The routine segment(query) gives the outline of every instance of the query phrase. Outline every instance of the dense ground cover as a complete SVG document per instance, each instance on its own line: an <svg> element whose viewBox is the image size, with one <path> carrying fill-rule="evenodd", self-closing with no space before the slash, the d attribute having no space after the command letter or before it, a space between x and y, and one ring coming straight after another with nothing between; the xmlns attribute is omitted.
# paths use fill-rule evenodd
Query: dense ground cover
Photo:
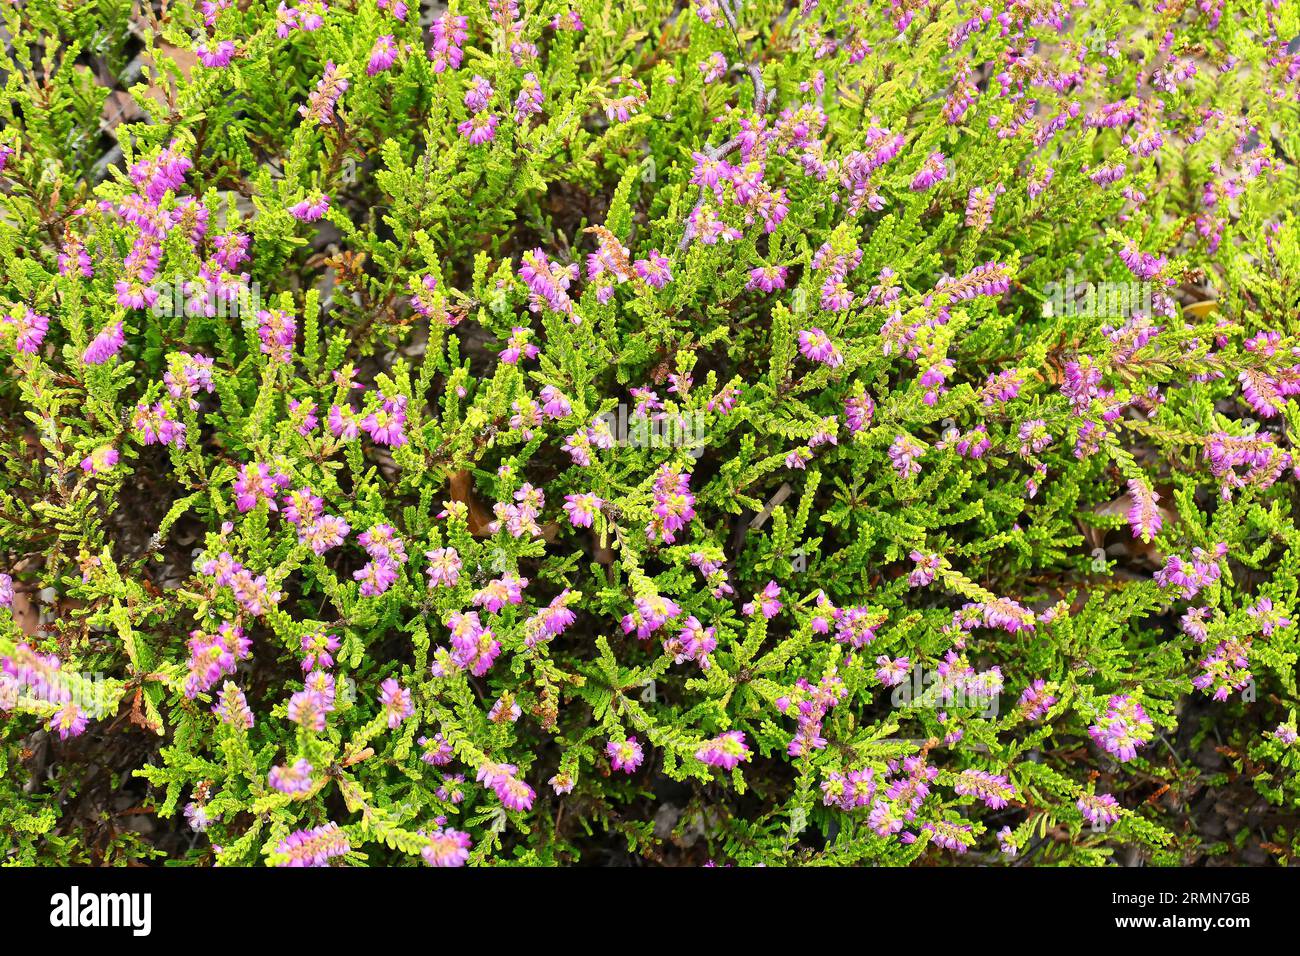
<svg viewBox="0 0 1300 956"><path fill-rule="evenodd" d="M210 0L143 6L34 0L5 6L0 185L0 852L5 863L395 864L1040 864L1289 862L1298 850L1296 427L1300 427L1299 6L1293 2L862 2L499 0L419 7L396 0Z"/></svg>

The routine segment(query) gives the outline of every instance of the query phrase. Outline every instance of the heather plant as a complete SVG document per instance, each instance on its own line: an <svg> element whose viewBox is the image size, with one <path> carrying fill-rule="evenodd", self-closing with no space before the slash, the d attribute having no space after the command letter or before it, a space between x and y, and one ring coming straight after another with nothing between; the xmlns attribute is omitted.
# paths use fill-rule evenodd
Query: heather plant
<svg viewBox="0 0 1300 956"><path fill-rule="evenodd" d="M0 142L0 856L7 864L532 865L629 861L728 865L1179 862L1294 858L1298 841L1296 428L1300 428L1299 4L1277 0L1078 2L531 0L77 3L6 4ZM1223 803L1253 813L1250 826L1206 817Z"/></svg>

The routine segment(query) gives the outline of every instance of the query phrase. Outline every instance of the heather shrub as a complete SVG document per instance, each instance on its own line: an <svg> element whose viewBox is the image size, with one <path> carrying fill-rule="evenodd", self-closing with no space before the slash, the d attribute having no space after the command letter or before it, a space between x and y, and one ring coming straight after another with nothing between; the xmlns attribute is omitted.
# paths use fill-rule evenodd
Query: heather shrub
<svg viewBox="0 0 1300 956"><path fill-rule="evenodd" d="M955 2L477 0L422 7L397 0L74 5L35 0L7 7L0 141L0 660L0 846L5 863L440 865L605 863L886 864L1288 861L1297 850L1295 429L1300 428L1297 5L1283 2Z"/></svg>

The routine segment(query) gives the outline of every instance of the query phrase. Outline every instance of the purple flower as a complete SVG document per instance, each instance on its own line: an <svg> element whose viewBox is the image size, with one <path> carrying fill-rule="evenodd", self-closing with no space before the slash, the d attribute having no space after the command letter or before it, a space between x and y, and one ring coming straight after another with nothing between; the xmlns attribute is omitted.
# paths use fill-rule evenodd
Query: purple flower
<svg viewBox="0 0 1300 956"><path fill-rule="evenodd" d="M908 578L909 587L924 587L931 583L942 566L943 560L941 555L914 550L909 554L915 565Z"/></svg>
<svg viewBox="0 0 1300 956"><path fill-rule="evenodd" d="M322 516L324 512L324 500L318 496L308 487L303 487L290 492L283 498L284 511L283 515L285 520L292 524L299 526L310 524Z"/></svg>
<svg viewBox="0 0 1300 956"><path fill-rule="evenodd" d="M14 347L18 352L35 353L43 341L49 326L49 318L35 312L29 308L24 308L22 315L15 317L7 315L0 316L0 327L12 329Z"/></svg>
<svg viewBox="0 0 1300 956"><path fill-rule="evenodd" d="M380 405L359 421L359 427L369 435L376 443L394 448L401 447L407 443L405 428L407 417L406 411L408 400L405 395L387 396L380 392Z"/></svg>
<svg viewBox="0 0 1300 956"><path fill-rule="evenodd" d="M337 697L336 681L331 673L323 670L314 670L307 674L304 680L304 690L321 696L325 703L327 711L333 711Z"/></svg>
<svg viewBox="0 0 1300 956"><path fill-rule="evenodd" d="M426 556L430 562L426 572L429 578L428 587L454 587L458 582L462 564L458 552L453 548L441 548L427 551Z"/></svg>
<svg viewBox="0 0 1300 956"><path fill-rule="evenodd" d="M1292 621L1283 615L1281 610L1275 610L1271 598L1267 597L1260 597L1255 604L1247 608L1247 614L1256 620L1259 625L1261 633L1265 636L1272 636L1275 630L1288 628L1292 625Z"/></svg>
<svg viewBox="0 0 1300 956"><path fill-rule="evenodd" d="M921 474L921 467L917 459L925 453L926 448L908 434L898 434L888 450L889 459L900 480Z"/></svg>
<svg viewBox="0 0 1300 956"><path fill-rule="evenodd" d="M260 350L274 361L287 362L291 360L293 347L297 331L296 320L282 309L257 311L258 333L261 343Z"/></svg>
<svg viewBox="0 0 1300 956"><path fill-rule="evenodd" d="M103 474L116 466L120 459L119 451L110 445L99 446L80 462L81 469L86 473L92 475Z"/></svg>
<svg viewBox="0 0 1300 956"><path fill-rule="evenodd" d="M529 307L531 312L540 313L547 309L566 315L575 323L580 320L574 315L574 306L566 291L579 274L579 268L577 262L566 266L551 261L541 248L526 251L522 256L518 274L529 290ZM515 334L527 330L515 329Z"/></svg>
<svg viewBox="0 0 1300 956"><path fill-rule="evenodd" d="M539 392L539 400L542 404L542 411L547 418L557 420L569 417L572 413L572 407L565 395L552 385L546 385Z"/></svg>
<svg viewBox="0 0 1300 956"><path fill-rule="evenodd" d="M327 417L327 425L331 434L345 442L355 440L360 434L360 419L349 406L332 404Z"/></svg>
<svg viewBox="0 0 1300 956"><path fill-rule="evenodd" d="M1013 832L1010 826L1004 826L996 832L999 843L999 848L1004 855L1010 858L1014 858L1018 853L1018 848L1013 839Z"/></svg>
<svg viewBox="0 0 1300 956"><path fill-rule="evenodd" d="M323 74L316 87L309 95L308 103L299 107L299 113L305 119L323 126L333 125L334 111L341 96L349 87L348 80L342 77L338 68L333 61L327 61Z"/></svg>
<svg viewBox="0 0 1300 956"><path fill-rule="evenodd" d="M213 367L213 359L203 355L195 355L182 351L170 353L167 357L167 366L163 376L163 381L170 396L178 402L184 400L191 409L196 410L200 407L196 398L200 392L212 393L215 388L212 377Z"/></svg>
<svg viewBox="0 0 1300 956"><path fill-rule="evenodd" d="M1023 374L1017 369L1010 369L990 375L981 390L983 397L983 403L988 407L993 407L1000 403L1008 402L1017 396L1023 383Z"/></svg>
<svg viewBox="0 0 1300 956"><path fill-rule="evenodd" d="M317 691L302 690L291 695L287 708L287 718L307 730L319 733L325 730L327 713L333 709L326 698Z"/></svg>
<svg viewBox="0 0 1300 956"><path fill-rule="evenodd" d="M911 669L911 659L905 656L893 659L885 655L877 656L876 662L879 666L875 672L876 677L885 686L893 687L902 683Z"/></svg>
<svg viewBox="0 0 1300 956"><path fill-rule="evenodd" d="M1093 740L1122 762L1134 759L1138 749L1148 743L1153 734L1153 725L1139 702L1128 695L1114 695L1109 699L1106 713L1087 729Z"/></svg>
<svg viewBox="0 0 1300 956"><path fill-rule="evenodd" d="M330 197L318 191L289 207L288 210L293 217L303 222L315 222L322 218L329 209Z"/></svg>
<svg viewBox="0 0 1300 956"><path fill-rule="evenodd" d="M987 426L979 425L959 437L955 446L959 455L976 460L980 459L992 446L987 431Z"/></svg>
<svg viewBox="0 0 1300 956"><path fill-rule="evenodd" d="M453 755L453 749L450 743L440 732L430 738L422 736L417 739L417 743L422 747L424 751L421 756L422 761L434 766L444 766L451 762Z"/></svg>
<svg viewBox="0 0 1300 956"><path fill-rule="evenodd" d="M469 83L464 98L464 104L472 114L486 109L494 93L494 89L488 80L476 73Z"/></svg>
<svg viewBox="0 0 1300 956"><path fill-rule="evenodd" d="M669 465L663 465L656 473L652 491L653 495L653 517L646 529L647 539L671 545L676 539L676 535L694 516L695 497L689 489L690 473L678 470Z"/></svg>
<svg viewBox="0 0 1300 956"><path fill-rule="evenodd" d="M217 703L213 706L213 713L225 724L245 730L251 729L254 723L254 718L242 690L230 681L226 681L218 695Z"/></svg>
<svg viewBox="0 0 1300 956"><path fill-rule="evenodd" d="M1025 688L1020 696L1018 704L1026 720L1037 721L1047 714L1057 701L1057 697L1047 692L1045 680L1037 679Z"/></svg>
<svg viewBox="0 0 1300 956"><path fill-rule="evenodd" d="M810 360L824 364L833 368L842 365L844 359L827 334L818 327L798 332L799 350L804 357Z"/></svg>
<svg viewBox="0 0 1300 956"><path fill-rule="evenodd" d="M388 678L381 685L380 701L387 720L388 729L395 729L406 719L414 715L414 707L411 692L401 687L395 678Z"/></svg>
<svg viewBox="0 0 1300 956"><path fill-rule="evenodd" d="M661 254L658 249L652 249L646 258L634 260L633 267L636 274L652 288L657 290L665 287L672 279L669 259Z"/></svg>
<svg viewBox="0 0 1300 956"><path fill-rule="evenodd" d="M727 771L732 770L742 762L750 759L752 755L745 741L744 733L737 730L725 732L714 738L705 742L695 753L696 758L708 765L719 767Z"/></svg>
<svg viewBox="0 0 1300 956"><path fill-rule="evenodd" d="M396 60L399 51L394 36L390 34L378 36L372 48L366 72L370 76L374 76L380 72L388 70Z"/></svg>
<svg viewBox="0 0 1300 956"><path fill-rule="evenodd" d="M948 176L944 153L937 151L929 155L910 183L911 191L924 191L937 184Z"/></svg>
<svg viewBox="0 0 1300 956"><path fill-rule="evenodd" d="M205 832L209 826L218 816L209 812L205 805L191 801L185 807L183 812L189 826L196 832Z"/></svg>
<svg viewBox="0 0 1300 956"><path fill-rule="evenodd" d="M499 613L506 605L519 605L523 599L522 593L529 583L527 579L512 573L506 573L499 578L488 582L488 584L473 595L472 602L476 607L483 607L490 613Z"/></svg>
<svg viewBox="0 0 1300 956"><path fill-rule="evenodd" d="M536 115L542 111L544 97L540 84L535 73L530 72L525 74L521 81L520 90L514 102L515 118L516 123L522 123L530 116Z"/></svg>
<svg viewBox="0 0 1300 956"><path fill-rule="evenodd" d="M852 434L865 430L870 425L875 412L875 405L870 396L864 393L849 396L845 402L845 414L846 426Z"/></svg>
<svg viewBox="0 0 1300 956"><path fill-rule="evenodd" d="M408 561L404 543L392 526L381 522L359 535L358 542L366 551L369 556L376 560L384 559L400 565Z"/></svg>
<svg viewBox="0 0 1300 956"><path fill-rule="evenodd" d="M340 641L337 635L326 633L323 627L303 634L300 639L300 646L303 653L302 670L308 672L321 668L326 670L334 665L333 654L340 648Z"/></svg>
<svg viewBox="0 0 1300 956"><path fill-rule="evenodd" d="M1118 821L1120 817L1118 801L1111 794L1083 794L1077 802L1077 807L1086 821L1095 826L1105 828Z"/></svg>
<svg viewBox="0 0 1300 956"><path fill-rule="evenodd" d="M373 597L383 594L397 581L400 575L397 564L387 558L378 558L369 562L353 573L353 578L361 583L359 591L362 596Z"/></svg>
<svg viewBox="0 0 1300 956"><path fill-rule="evenodd" d="M745 603L742 608L742 613L747 616L752 616L756 613L761 613L765 619L771 620L781 609L783 605L779 599L782 590L775 581L769 581L762 591L755 594L753 601Z"/></svg>
<svg viewBox="0 0 1300 956"><path fill-rule="evenodd" d="M82 361L88 365L97 365L102 364L117 354L125 342L123 323L119 321L108 325L96 335L87 347L82 357Z"/></svg>
<svg viewBox="0 0 1300 956"><path fill-rule="evenodd" d="M522 709L513 696L507 692L498 698L488 712L488 721L495 723L515 723L522 715Z"/></svg>
<svg viewBox="0 0 1300 956"><path fill-rule="evenodd" d="M251 656L251 641L239 626L229 622L222 622L213 633L197 630L191 632L187 644L190 654L187 664L188 672L183 688L186 697L191 699L209 690L220 678L233 674L239 661L246 660Z"/></svg>
<svg viewBox="0 0 1300 956"><path fill-rule="evenodd" d="M317 404L311 400L301 401L290 399L287 403L291 421L295 424L297 432L305 438L319 425L319 419L316 414Z"/></svg>
<svg viewBox="0 0 1300 956"><path fill-rule="evenodd" d="M1221 573L1218 563L1227 552L1227 545L1219 544L1209 553L1198 547L1193 549L1191 560L1175 555L1169 556L1165 564L1154 576L1154 580L1163 587L1178 589L1181 597L1189 600L1195 597L1205 587L1219 580Z"/></svg>
<svg viewBox="0 0 1300 956"><path fill-rule="evenodd" d="M428 865L436 867L458 867L466 864L472 843L468 833L449 828L439 827L428 833L420 831L421 835L427 838L428 844L421 849L421 856Z"/></svg>
<svg viewBox="0 0 1300 956"><path fill-rule="evenodd" d="M69 700L63 703L55 713L50 716L46 724L46 729L57 732L60 739L65 740L83 733L87 725L87 716L75 702Z"/></svg>
<svg viewBox="0 0 1300 956"><path fill-rule="evenodd" d="M712 83L722 78L726 73L728 66L725 56L720 52L713 52L706 59L699 62L698 67L699 71L703 76L703 82L707 84Z"/></svg>
<svg viewBox="0 0 1300 956"><path fill-rule="evenodd" d="M980 186L975 186L971 188L968 194L965 216L965 223L968 228L983 230L991 224L995 205L998 196L1005 192L1005 187L999 184L991 188Z"/></svg>
<svg viewBox="0 0 1300 956"><path fill-rule="evenodd" d="M153 157L139 160L130 168L129 173L131 179L150 202L157 203L162 200L168 191L178 191L184 184L184 177L192 167L191 160L179 152L179 143L173 140Z"/></svg>
<svg viewBox="0 0 1300 956"><path fill-rule="evenodd" d="M966 852L974 842L973 827L967 824L957 824L945 821L924 822L919 829L930 834L931 842L935 845L959 854ZM906 833L899 839L906 843L912 843L915 838L912 834Z"/></svg>
<svg viewBox="0 0 1300 956"><path fill-rule="evenodd" d="M576 602L580 595L566 588L545 607L524 622L524 637L525 645L531 648L538 644L552 640L561 634L577 619L569 605Z"/></svg>
<svg viewBox="0 0 1300 956"><path fill-rule="evenodd" d="M1132 478L1128 482L1128 491L1132 503L1127 516L1134 539L1139 537L1145 542L1150 542L1160 530L1163 522L1162 517L1156 506L1161 497L1144 481Z"/></svg>
<svg viewBox="0 0 1300 956"><path fill-rule="evenodd" d="M618 97L602 97L604 103L606 118L611 122L625 122L638 112L649 101L644 86L639 80L616 75L610 82L612 87L626 86L631 92Z"/></svg>
<svg viewBox="0 0 1300 956"><path fill-rule="evenodd" d="M236 52L236 46L234 42L229 40L223 40L213 44L201 43L195 47L195 53L203 66L211 68L223 68L229 65Z"/></svg>
<svg viewBox="0 0 1300 956"><path fill-rule="evenodd" d="M489 762L480 766L477 778L481 783L492 788L503 805L512 810L523 811L531 809L536 795L533 788L516 776L517 769L514 765L506 763L497 764Z"/></svg>
<svg viewBox="0 0 1300 956"><path fill-rule="evenodd" d="M1010 598L998 598L992 601L966 604L954 614L954 625L963 630L970 630L978 626L1003 630L1010 634L1035 629L1035 614Z"/></svg>
<svg viewBox="0 0 1300 956"><path fill-rule="evenodd" d="M751 270L745 288L750 291L756 291L767 293L785 289L789 270L783 266L761 266Z"/></svg>
<svg viewBox="0 0 1300 956"><path fill-rule="evenodd" d="M304 758L300 758L290 765L279 765L272 767L268 775L268 782L270 786L283 793L290 794L306 793L311 789L313 768L311 764Z"/></svg>
<svg viewBox="0 0 1300 956"><path fill-rule="evenodd" d="M58 266L60 274L64 276L80 275L83 279L93 278L94 272L91 259L81 239L70 233L66 238L58 257ZM0 147L0 156L3 156L4 147ZM0 170L3 170L3 161L0 159Z"/></svg>
<svg viewBox="0 0 1300 956"><path fill-rule="evenodd" d="M531 359L536 357L540 351L537 346L530 342L531 330L525 327L514 327L505 349L498 354L499 359L508 364L516 364L522 359Z"/></svg>
<svg viewBox="0 0 1300 956"><path fill-rule="evenodd" d="M575 10L570 10L564 13L556 15L551 21L550 25L553 30L560 31L569 31L580 32L585 29L580 13Z"/></svg>
<svg viewBox="0 0 1300 956"><path fill-rule="evenodd" d="M1107 186L1112 185L1124 177L1128 171L1124 162L1115 164L1104 164L1089 173L1089 177L1096 185Z"/></svg>
<svg viewBox="0 0 1300 956"><path fill-rule="evenodd" d="M342 545L351 528L343 518L326 514L311 524L300 527L299 542L308 544L316 555L320 555L333 548Z"/></svg>
<svg viewBox="0 0 1300 956"><path fill-rule="evenodd" d="M233 487L237 508L242 513L252 510L260 502L266 502L270 511L278 511L276 496L290 484L290 477L264 463L241 464Z"/></svg>
<svg viewBox="0 0 1300 956"><path fill-rule="evenodd" d="M590 528L597 512L605 506L602 499L589 492L582 494L564 494L564 511L569 517L569 524L576 528Z"/></svg>
<svg viewBox="0 0 1300 956"><path fill-rule="evenodd" d="M682 663L689 660L698 664L702 670L708 671L712 665L710 655L717 648L716 628L705 626L692 614L686 619L680 632L674 637L664 639L665 651L673 655L674 663Z"/></svg>
<svg viewBox="0 0 1300 956"><path fill-rule="evenodd" d="M633 773L642 764L644 757L642 747L638 742L636 736L630 736L621 741L610 740L606 746L606 753L610 760L612 770L621 770L629 774Z"/></svg>
<svg viewBox="0 0 1300 956"><path fill-rule="evenodd" d="M278 844L272 856L273 865L285 867L327 867L329 859L348 853L351 849L347 834L332 821L308 830L296 830Z"/></svg>
<svg viewBox="0 0 1300 956"><path fill-rule="evenodd" d="M1047 428L1046 422L1041 419L1034 419L1022 423L1018 431L1018 437L1021 443L1019 453L1023 458L1040 453L1052 444L1054 440Z"/></svg>
<svg viewBox="0 0 1300 956"><path fill-rule="evenodd" d="M637 631L637 640L646 640L656 631L681 614L681 607L668 598L655 594L649 597L639 597L633 603L632 613L623 615L623 633Z"/></svg>
<svg viewBox="0 0 1300 956"><path fill-rule="evenodd" d="M499 118L495 113L477 112L469 119L460 123L457 128L461 135L467 139L470 144L475 146L484 144L493 140L499 123Z"/></svg>
<svg viewBox="0 0 1300 956"><path fill-rule="evenodd" d="M442 774L442 783L435 792L436 798L455 805L462 803L465 797L465 792L463 786L465 779L464 774Z"/></svg>
<svg viewBox="0 0 1300 956"><path fill-rule="evenodd" d="M877 630L886 618L882 612L873 612L867 606L835 609L832 615L836 625L835 641L857 648L866 646L875 640Z"/></svg>
<svg viewBox="0 0 1300 956"><path fill-rule="evenodd" d="M992 809L1000 809L1007 806L1009 800L1016 796L1016 790L1004 776L977 769L967 769L959 774L953 785L954 793L965 796L974 796L983 801L986 806Z"/></svg>
<svg viewBox="0 0 1300 956"><path fill-rule="evenodd" d="M475 676L483 676L491 667L500 651L501 647L492 630L482 625L476 612L454 612L449 618L448 625L451 630L450 640L453 650L446 661L451 667L465 669ZM431 667L434 677L447 676L447 670L440 658Z"/></svg>
<svg viewBox="0 0 1300 956"><path fill-rule="evenodd" d="M428 52L435 73L441 73L449 69L455 70L460 67L463 57L462 46L467 38L467 18L447 11L435 18L429 29L433 37L433 43Z"/></svg>

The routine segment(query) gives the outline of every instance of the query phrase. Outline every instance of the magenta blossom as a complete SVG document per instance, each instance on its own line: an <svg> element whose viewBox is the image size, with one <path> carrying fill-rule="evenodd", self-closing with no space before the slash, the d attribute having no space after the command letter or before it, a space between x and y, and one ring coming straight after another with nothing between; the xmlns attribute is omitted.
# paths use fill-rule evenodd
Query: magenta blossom
<svg viewBox="0 0 1300 956"><path fill-rule="evenodd" d="M629 774L633 773L642 764L644 756L642 748L638 742L636 736L630 736L621 741L610 740L606 746L606 753L610 760L612 769L621 770Z"/></svg>
<svg viewBox="0 0 1300 956"><path fill-rule="evenodd" d="M381 685L380 701L384 712L389 729L395 729L406 719L414 715L414 707L411 692L401 687L395 678L388 678Z"/></svg>
<svg viewBox="0 0 1300 956"><path fill-rule="evenodd" d="M834 368L843 364L843 357L825 332L819 328L812 328L798 332L799 351L805 358Z"/></svg>
<svg viewBox="0 0 1300 956"><path fill-rule="evenodd" d="M88 474L97 475L105 473L117 465L120 459L119 451L110 445L99 446L80 462L81 469Z"/></svg>
<svg viewBox="0 0 1300 956"><path fill-rule="evenodd" d="M83 362L88 365L98 365L104 363L117 354L125 343L123 323L119 321L108 325L96 335L87 347L82 357Z"/></svg>
<svg viewBox="0 0 1300 956"><path fill-rule="evenodd" d="M745 741L744 732L733 730L724 733L708 741L696 751L695 756L704 763L730 771L741 763L750 759L752 755Z"/></svg>

